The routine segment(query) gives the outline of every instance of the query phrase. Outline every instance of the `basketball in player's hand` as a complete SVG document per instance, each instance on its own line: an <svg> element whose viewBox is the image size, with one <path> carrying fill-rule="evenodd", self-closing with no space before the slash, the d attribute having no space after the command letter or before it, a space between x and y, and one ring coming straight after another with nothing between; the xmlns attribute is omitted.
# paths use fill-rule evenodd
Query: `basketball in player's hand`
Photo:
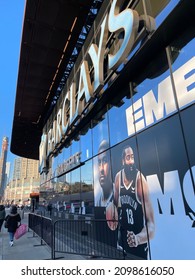
<svg viewBox="0 0 195 280"><path fill-rule="evenodd" d="M106 217L107 223L110 229L112 230L116 230L116 229L118 225L118 212L116 207L111 201L106 208Z"/></svg>

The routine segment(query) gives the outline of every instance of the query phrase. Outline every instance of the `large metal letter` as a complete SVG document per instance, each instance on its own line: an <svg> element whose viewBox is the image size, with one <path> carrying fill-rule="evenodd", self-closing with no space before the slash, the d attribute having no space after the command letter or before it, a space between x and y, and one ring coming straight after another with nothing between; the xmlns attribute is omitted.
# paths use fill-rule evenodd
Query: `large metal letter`
<svg viewBox="0 0 195 280"><path fill-rule="evenodd" d="M94 69L94 83L93 87L94 93L99 90L103 86L104 82L104 72L103 68L104 62L104 58L106 43L108 32L107 19L107 15L106 15L101 25L101 32L99 42L99 48L96 44L92 44L90 47L88 52L90 56L93 63Z"/></svg>
<svg viewBox="0 0 195 280"><path fill-rule="evenodd" d="M108 28L110 32L115 32L116 34L120 34L123 30L124 34L124 37L119 49L115 54L109 54L109 58L108 62L109 66L109 69L116 69L124 60L127 57L131 50L135 40L137 34L139 23L139 16L137 12L135 10L127 9L121 12L120 13L121 0L114 0L111 6L110 12L109 13L108 24Z"/></svg>

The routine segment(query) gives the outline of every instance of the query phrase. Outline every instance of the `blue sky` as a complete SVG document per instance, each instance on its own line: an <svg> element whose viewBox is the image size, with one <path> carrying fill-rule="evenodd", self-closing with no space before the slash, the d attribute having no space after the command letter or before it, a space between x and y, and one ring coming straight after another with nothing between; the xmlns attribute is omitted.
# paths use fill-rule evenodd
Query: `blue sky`
<svg viewBox="0 0 195 280"><path fill-rule="evenodd" d="M25 0L0 0L0 34L1 38L0 45L0 143L2 143L3 136L7 136L9 139L9 149L7 161L13 162L13 159L17 156L10 152L10 145L12 129L16 91L18 71L20 52L20 46L22 34L23 18L24 16Z"/></svg>

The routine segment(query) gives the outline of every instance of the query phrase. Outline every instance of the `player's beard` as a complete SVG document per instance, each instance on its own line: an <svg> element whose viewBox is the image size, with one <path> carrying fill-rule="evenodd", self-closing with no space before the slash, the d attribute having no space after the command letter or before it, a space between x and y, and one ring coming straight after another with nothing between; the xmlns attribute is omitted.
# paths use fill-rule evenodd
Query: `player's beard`
<svg viewBox="0 0 195 280"><path fill-rule="evenodd" d="M136 171L136 167L135 164L124 164L124 170L127 180L131 181L132 180L135 178Z"/></svg>

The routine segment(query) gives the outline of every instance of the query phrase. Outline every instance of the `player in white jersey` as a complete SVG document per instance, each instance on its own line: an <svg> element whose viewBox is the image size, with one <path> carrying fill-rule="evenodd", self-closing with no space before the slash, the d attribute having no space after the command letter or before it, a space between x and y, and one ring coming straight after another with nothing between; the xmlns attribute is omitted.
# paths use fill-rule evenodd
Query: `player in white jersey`
<svg viewBox="0 0 195 280"><path fill-rule="evenodd" d="M114 247L116 246L117 238L117 231L113 231L107 226L106 219L106 208L111 201L113 201L113 183L111 173L111 162L109 146L108 142L104 139L100 144L98 152L98 167L97 171L98 171L98 180L101 187L100 189L99 196L95 198L95 207L94 211L96 219L97 219L96 228L96 237L97 241L103 242Z"/></svg>
<svg viewBox="0 0 195 280"><path fill-rule="evenodd" d="M107 207L108 203L113 200L113 184L111 176L110 155L110 151L108 150L109 146L107 141L105 140L103 140L100 145L99 148L98 153L98 171L99 181L101 188L101 192L99 197L96 201L94 206Z"/></svg>

